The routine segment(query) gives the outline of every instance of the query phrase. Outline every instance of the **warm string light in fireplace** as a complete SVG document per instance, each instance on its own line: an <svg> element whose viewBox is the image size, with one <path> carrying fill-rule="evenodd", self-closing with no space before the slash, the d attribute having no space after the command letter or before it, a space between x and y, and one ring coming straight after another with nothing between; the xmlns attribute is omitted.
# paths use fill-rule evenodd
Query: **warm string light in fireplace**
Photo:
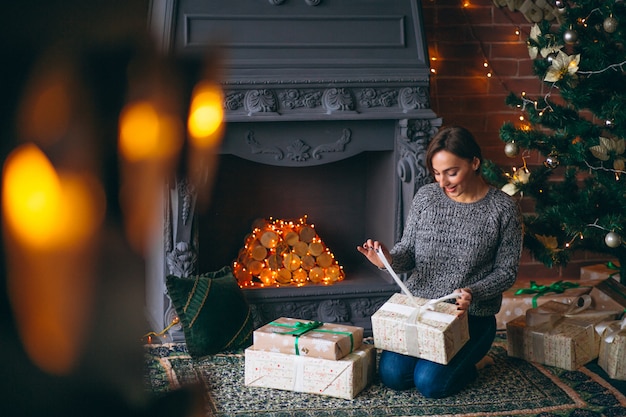
<svg viewBox="0 0 626 417"><path fill-rule="evenodd" d="M252 233L246 237L244 245L237 259L233 264L234 273L241 287L260 287L294 285L299 286L310 284L330 285L344 279L343 267L338 264L333 254L318 235L313 224L307 224L307 215L295 221L269 218L258 222L253 228Z"/></svg>

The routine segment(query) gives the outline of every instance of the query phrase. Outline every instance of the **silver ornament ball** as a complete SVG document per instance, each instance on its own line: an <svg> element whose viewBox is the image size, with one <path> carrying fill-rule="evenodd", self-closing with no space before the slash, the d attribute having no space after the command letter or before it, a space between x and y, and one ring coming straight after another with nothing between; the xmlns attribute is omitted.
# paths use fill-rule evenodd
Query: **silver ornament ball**
<svg viewBox="0 0 626 417"><path fill-rule="evenodd" d="M507 142L504 148L504 152L506 156L511 158L516 157L519 153L519 148L517 144L513 142Z"/></svg>
<svg viewBox="0 0 626 417"><path fill-rule="evenodd" d="M614 232L610 232L605 235L605 243L608 247L612 248L616 248L620 246L622 242L621 236L618 234Z"/></svg>
<svg viewBox="0 0 626 417"><path fill-rule="evenodd" d="M548 62L549 63L551 64L553 60L557 57L558 54L555 52L550 54L546 57L546 58Z"/></svg>
<svg viewBox="0 0 626 417"><path fill-rule="evenodd" d="M555 152L551 152L546 158L544 162L544 166L551 169L555 169L559 166L560 162L558 158L558 154Z"/></svg>
<svg viewBox="0 0 626 417"><path fill-rule="evenodd" d="M607 18L606 18L603 23L603 28L605 32L609 33L613 33L616 31L618 24L618 20L611 16Z"/></svg>
<svg viewBox="0 0 626 417"><path fill-rule="evenodd" d="M569 29L564 32L563 36L563 40L568 44L573 44L577 42L578 38L578 34L575 30Z"/></svg>

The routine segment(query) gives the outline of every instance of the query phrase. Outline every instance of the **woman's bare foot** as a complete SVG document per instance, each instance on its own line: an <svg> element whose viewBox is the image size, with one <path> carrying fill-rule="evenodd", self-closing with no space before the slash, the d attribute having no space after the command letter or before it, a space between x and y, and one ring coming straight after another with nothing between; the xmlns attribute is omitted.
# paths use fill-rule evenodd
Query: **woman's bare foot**
<svg viewBox="0 0 626 417"><path fill-rule="evenodd" d="M486 355L475 365L477 370L483 369L483 368L494 365L494 360L488 355Z"/></svg>

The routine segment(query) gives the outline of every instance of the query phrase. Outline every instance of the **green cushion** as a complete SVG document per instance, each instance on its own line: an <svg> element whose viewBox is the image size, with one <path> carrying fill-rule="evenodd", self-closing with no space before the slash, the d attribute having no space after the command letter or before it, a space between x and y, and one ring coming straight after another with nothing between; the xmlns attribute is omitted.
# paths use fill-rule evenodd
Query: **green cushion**
<svg viewBox="0 0 626 417"><path fill-rule="evenodd" d="M189 354L193 357L200 357L217 353L221 351L247 347L251 344L251 338L253 327L253 321L250 307L234 276L230 267L226 266L220 270L192 277L180 277L172 275L167 276L166 283L168 293L182 325Z"/></svg>

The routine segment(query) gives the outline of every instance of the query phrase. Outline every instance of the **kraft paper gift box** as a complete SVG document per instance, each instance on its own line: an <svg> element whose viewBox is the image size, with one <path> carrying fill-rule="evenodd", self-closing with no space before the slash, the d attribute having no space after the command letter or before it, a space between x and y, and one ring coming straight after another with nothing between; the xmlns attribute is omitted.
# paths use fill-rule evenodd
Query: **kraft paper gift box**
<svg viewBox="0 0 626 417"><path fill-rule="evenodd" d="M595 285L589 294L593 301L593 308L596 310L607 310L605 311L615 310L624 311L626 308L626 287L613 279L605 279Z"/></svg>
<svg viewBox="0 0 626 417"><path fill-rule="evenodd" d="M507 323L507 352L509 356L523 359L569 370L575 370L598 357L600 345L600 338L596 331L596 324L604 320L614 318L617 312L601 312L593 310L585 310L578 314L566 314L571 310L571 306L551 301L535 309L528 310L525 316L521 316Z"/></svg>
<svg viewBox="0 0 626 417"><path fill-rule="evenodd" d="M298 392L316 394L346 399L353 399L366 387L371 383L374 377L376 368L376 349L371 345L363 345L358 349L339 360L332 360L259 350L253 346L245 350L245 386L270 388Z"/></svg>
<svg viewBox="0 0 626 417"><path fill-rule="evenodd" d="M584 281L568 282L570 281L558 281L543 279L527 282L518 282L510 289L504 292L501 308L496 317L497 330L502 330L506 329L506 323L520 316L525 315L527 310L538 307L549 301L556 301L562 303L569 304L580 296L589 293L596 282Z"/></svg>
<svg viewBox="0 0 626 417"><path fill-rule="evenodd" d="M371 317L374 344L378 348L424 359L443 364L447 364L469 339L467 313L461 317L457 317L457 308L455 304L440 302L434 304L434 311L426 310L419 314L421 309L413 305L407 295L396 293L378 310ZM423 306L432 300L413 297L419 306Z"/></svg>
<svg viewBox="0 0 626 417"><path fill-rule="evenodd" d="M619 282L620 276L619 264L614 261L610 261L605 263L592 265L584 266L580 268L580 280L603 280L608 278L612 278Z"/></svg>
<svg viewBox="0 0 626 417"><path fill-rule="evenodd" d="M616 321L609 323L603 332L600 344L600 349L599 353L598 364L607 374L610 378L622 380L626 380L626 317L620 321Z"/></svg>
<svg viewBox="0 0 626 417"><path fill-rule="evenodd" d="M253 332L253 344L255 349L276 352L336 360L340 359L360 347L362 343L364 329L361 327L324 323L313 321L281 317L259 328Z"/></svg>

